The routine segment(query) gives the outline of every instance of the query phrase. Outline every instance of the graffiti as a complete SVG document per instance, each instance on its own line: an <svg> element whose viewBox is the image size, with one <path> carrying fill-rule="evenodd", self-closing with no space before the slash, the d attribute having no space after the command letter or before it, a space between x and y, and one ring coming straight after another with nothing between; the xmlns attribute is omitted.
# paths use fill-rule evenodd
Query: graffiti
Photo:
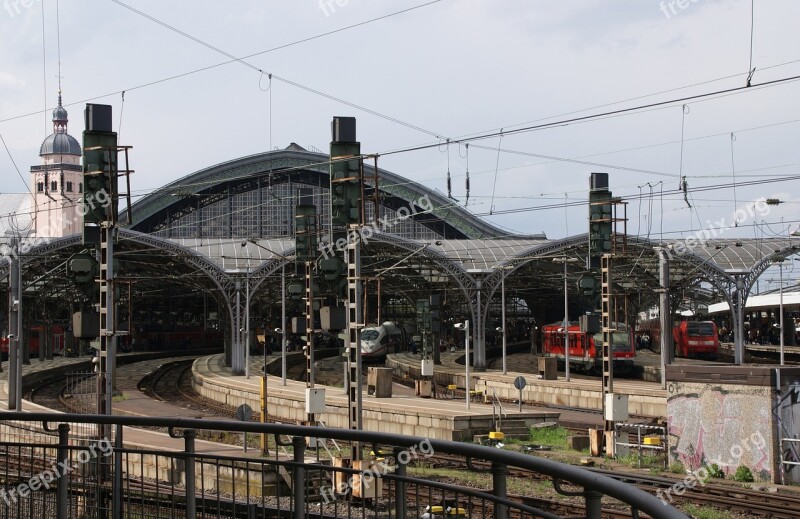
<svg viewBox="0 0 800 519"><path fill-rule="evenodd" d="M726 474L733 473L740 464L745 465L762 479L772 479L773 463L769 442L750 442L745 446L741 446L742 438L769 437L768 430L760 432L771 423L770 407L763 404L770 394L769 388L745 388L735 391L728 390L718 386L709 386L701 384L686 384L683 392L668 398L667 407L671 457L680 461L690 470L696 470L704 466L716 465ZM737 452L730 452L731 446L739 446Z"/></svg>

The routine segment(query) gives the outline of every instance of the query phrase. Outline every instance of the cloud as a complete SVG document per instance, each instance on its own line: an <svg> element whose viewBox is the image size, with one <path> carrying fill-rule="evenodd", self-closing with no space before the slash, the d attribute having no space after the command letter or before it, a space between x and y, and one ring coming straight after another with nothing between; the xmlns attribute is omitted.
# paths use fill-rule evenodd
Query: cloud
<svg viewBox="0 0 800 519"><path fill-rule="evenodd" d="M25 81L12 74L5 72L0 72L0 87L10 88L15 89L23 89L26 85Z"/></svg>

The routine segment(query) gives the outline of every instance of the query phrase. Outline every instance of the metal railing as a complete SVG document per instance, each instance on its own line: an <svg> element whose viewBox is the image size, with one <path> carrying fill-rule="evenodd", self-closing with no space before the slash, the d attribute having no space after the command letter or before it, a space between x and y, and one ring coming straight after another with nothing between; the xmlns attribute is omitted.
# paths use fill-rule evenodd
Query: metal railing
<svg viewBox="0 0 800 519"><path fill-rule="evenodd" d="M784 465L796 466L800 466L800 461L793 461L786 459L785 455L788 453L797 452L797 450L792 448L791 444L795 444L800 447L800 439L788 438L784 438L780 440L781 446L780 453L781 451L781 464Z"/></svg>
<svg viewBox="0 0 800 519"><path fill-rule="evenodd" d="M535 517L557 519L556 513L535 507L541 503L507 496L509 468L551 478L556 491L580 497L585 508L581 515L591 519L602 517L601 498L609 496L656 519L686 519L685 515L653 496L630 485L575 467L510 451L476 445L393 434L316 427L213 420L36 413L0 412L0 517L106 518L149 517L194 518L347 517L406 519L420 517L428 507L447 507L462 512L461 517ZM472 489L415 476L415 464L433 455L454 455L464 458L470 468L480 461L491 476L491 490ZM392 455L374 460L351 461L345 458L321 460L307 452L307 437L358 443ZM266 457L237 455L234 446L201 441L206 434L229 435L236 440L242 432L269 434L275 446ZM132 427L164 428L173 440L160 436L164 448L141 447L141 440L124 440L143 432ZM71 431L111 430L112 440L76 434ZM278 454L282 445L290 457ZM75 427L81 424L94 424L98 427Z"/></svg>
<svg viewBox="0 0 800 519"><path fill-rule="evenodd" d="M506 412L500 400L497 395L495 388L492 388L493 399L492 400L492 416L493 424L497 423L497 428L494 430L502 431L502 419L506 416ZM496 405L499 408L496 412Z"/></svg>
<svg viewBox="0 0 800 519"><path fill-rule="evenodd" d="M642 468L642 461L643 451L649 451L660 453L663 457L663 464L665 469L668 468L668 437L666 427L647 424L625 423L614 423L615 432L614 437L614 453L620 453L619 447L624 447L638 450L638 468ZM620 433L629 433L635 432L637 439L636 443L624 442L619 440ZM643 443L643 433L647 437L658 437L658 442L653 445Z"/></svg>

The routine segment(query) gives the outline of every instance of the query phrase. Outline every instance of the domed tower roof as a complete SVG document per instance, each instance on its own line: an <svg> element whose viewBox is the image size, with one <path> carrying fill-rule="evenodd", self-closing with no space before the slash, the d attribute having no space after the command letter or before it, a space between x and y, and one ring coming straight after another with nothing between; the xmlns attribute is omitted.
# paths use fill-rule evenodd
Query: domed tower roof
<svg viewBox="0 0 800 519"><path fill-rule="evenodd" d="M53 118L54 132L44 140L40 148L40 156L55 154L75 155L79 156L82 155L82 150L78 141L67 133L68 117L68 113L62 104L61 92L59 90L58 105L53 111Z"/></svg>

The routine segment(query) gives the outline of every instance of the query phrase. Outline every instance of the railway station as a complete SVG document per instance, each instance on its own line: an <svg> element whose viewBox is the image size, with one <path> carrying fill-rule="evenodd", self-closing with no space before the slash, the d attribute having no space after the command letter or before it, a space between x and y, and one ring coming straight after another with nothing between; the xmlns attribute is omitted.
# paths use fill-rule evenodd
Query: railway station
<svg viewBox="0 0 800 519"><path fill-rule="evenodd" d="M437 0L241 58L120 1L113 6L231 60L104 96L63 95L59 0L55 0L58 96L44 79L46 112L0 117L0 139L25 190L0 192L0 519L29 517L82 518L456 518L792 518L800 515L800 230L795 219L769 214L796 202L790 187L799 177L772 174L797 163L775 165L756 153L748 132L779 131L797 121L777 122L695 136L692 107L796 80L791 77L762 82L750 69L746 86L618 109L612 104L494 130L449 137L259 68L257 57L394 17L441 8ZM228 98L237 125L212 140L216 107L202 100L181 116L178 102L157 115L142 109L140 90L227 65L245 66L258 75L259 110ZM680 110L680 140L648 145L631 139L644 128L629 125L624 147L591 155L582 123L613 125L633 114L653 117L661 107ZM47 130L36 157L7 144L3 125L44 113ZM529 151L557 132L572 132L570 149L557 156L512 149L525 137ZM429 142L398 145L376 121L426 135ZM724 174L714 170L711 147L694 146L722 135L726 138ZM333 106L286 102L279 86L299 89ZM510 181L521 168L548 170L547 180ZM325 17L358 8L339 1L319 3ZM48 75L48 29L43 2L41 23L44 70ZM666 163L659 147L680 145L677 170ZM266 104L268 140L250 129ZM243 35L252 14L226 13L220 27L239 17ZM732 223L703 217L734 205ZM11 19L30 15L13 2L5 7ZM642 166L607 156L634 153ZM661 6L666 18L691 15ZM282 125L273 143L273 109ZM669 211L690 217L688 231ZM514 213L537 215L507 224ZM769 183L780 183L783 192L766 191ZM181 135L166 129L180 119ZM0 73L0 86L17 84ZM347 59L337 74L359 63ZM164 124L163 138L148 134Z"/></svg>
<svg viewBox="0 0 800 519"><path fill-rule="evenodd" d="M590 219L587 233L554 240L540 234L511 236L454 206L436 192L365 162L357 164L364 218L357 235L360 338L355 358L347 331L341 297L354 279L346 274L332 244L338 235L332 217L337 125L356 121L335 119L331 156L292 145L285 149L237 159L189 174L120 211L114 225L114 306L118 329L102 345L80 322L101 322L89 299L98 266L85 267L88 230L40 240L35 232L10 238L21 253L8 255L1 274L8 279L9 309L20 315L23 347L12 362L34 363L60 356L86 359L85 352L117 349L116 354L194 358L182 376L197 396L231 409L253 409L277 422L456 441L499 442L544 423L571 423L601 432L597 453L628 449L632 431L661 431L665 459L698 468L721 456L721 446L737 436L770 438L746 456L720 468L724 473L747 463L760 479L774 484L796 482L795 471L784 464L794 447L783 442L798 434L795 387L800 387L800 368L755 366L750 360L766 352L745 348L766 309L770 328L779 303L793 325L797 309L794 293L747 297L763 272L800 251L800 239L704 240L689 248L683 240L659 242L626 235L625 206L613 200L607 174L592 173L589 187ZM108 395L133 393L142 378L139 367L116 366L100 361L111 389L95 384L93 375L66 375L72 403L88 402L85 412L112 410L114 414L152 418L161 404L147 403L156 391L115 403ZM681 308L712 315L708 360L695 359L704 351L677 331L697 320L680 320ZM593 267L603 249L606 306L613 356L602 348L604 329L591 324L599 295ZM7 387L10 408L23 408L21 396L33 390L22 366ZM657 332L670 321L641 318L651 308L676 320L673 348ZM45 165L55 151L74 157L51 166L66 168L80 151L69 140L70 150L41 148ZM794 327L787 327L781 355L797 356ZM54 112L55 135L68 127L64 108ZM168 404L159 413L191 420L195 413L175 410ZM48 225L71 218L48 212ZM42 213L32 213L31 228L40 229ZM725 419L725 428L696 427ZM723 346L717 326L731 330ZM564 312L570 320L568 338L564 332ZM753 411L731 416L730 407ZM20 300L11 295L24 286ZM41 170L32 167L33 183ZM613 270L604 264L613 256Z"/></svg>

